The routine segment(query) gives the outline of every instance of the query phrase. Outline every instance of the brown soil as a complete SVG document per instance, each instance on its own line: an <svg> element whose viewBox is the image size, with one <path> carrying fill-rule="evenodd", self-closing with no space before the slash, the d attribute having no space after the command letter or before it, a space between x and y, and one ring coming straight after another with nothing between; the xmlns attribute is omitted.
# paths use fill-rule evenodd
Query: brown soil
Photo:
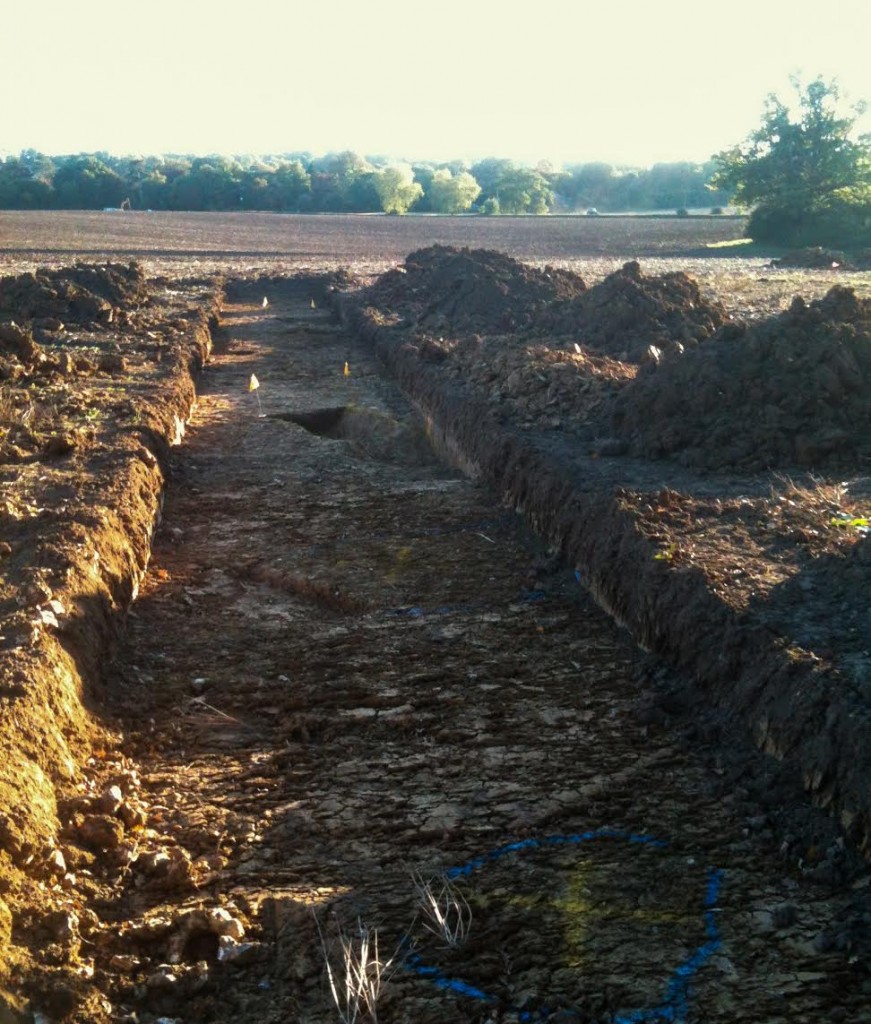
<svg viewBox="0 0 871 1024"><path fill-rule="evenodd" d="M628 440L631 453L653 458L679 453L685 465L715 469L735 467L750 471L767 468L863 471L871 461L871 302L859 300L851 289L835 285L824 298L808 304L797 296L788 311L751 327L738 323L726 327L708 344L678 359L652 362L621 395L616 407L616 431Z"/></svg>
<svg viewBox="0 0 871 1024"><path fill-rule="evenodd" d="M644 640L702 676L719 701L742 714L768 750L796 758L811 790L869 845L869 826L858 822L871 812L864 780L867 769L865 631L856 597L865 581L864 546L840 546L828 571L820 573L820 560L791 562L770 542L764 550L783 575L800 577L770 598L765 587L755 589L752 607L734 618L739 602L724 596L724 583L735 562L743 566L744 531L734 517L732 500L757 504L772 484L757 478L695 479L682 470L611 458L626 450L620 439L595 440L611 427L614 407L622 430L626 421L658 443L658 455L672 435L692 437L695 459L684 460L722 471L739 462L751 470L763 464L791 470L799 461L861 472L864 465L863 445L841 429L836 403L824 404L820 375L834 371L842 404L855 392L854 413L865 417L865 306L849 289L837 288L809 307L797 298L788 312L749 330L730 323L693 351L677 344L667 356L657 345L637 375L603 364L589 366L580 345L572 360L557 360L547 344L525 345L521 367L512 372L496 338L489 345L476 338L439 342L440 357L433 359L431 345L392 320L392 309L371 309L369 291L348 312L422 407L432 410L445 444L517 506L571 559L602 602ZM602 559L606 532L593 526L595 518L628 515L643 538L655 539L663 519L654 480L680 495L677 507L709 507L712 515L687 516L661 548L647 551L619 539L620 558ZM869 525L858 493L820 523L817 508L807 514L819 527L858 541ZM737 371L709 375L726 394L702 387L687 367L721 365L724 353ZM696 575L699 568L675 555L694 544L711 552L717 570ZM766 631L773 627L785 646L786 659L777 669L762 656ZM683 308L662 302L662 317L647 317L655 325L673 311L673 324L691 324L697 303L688 300ZM700 648L696 633L706 614L724 633L710 652ZM758 389L777 392L795 415L774 422ZM825 739L818 737L824 701L843 705L838 728L830 714ZM777 516L767 516L766 526L778 543L782 536ZM504 341L516 349L533 338L514 335ZM795 615L795 600L814 604L811 612ZM688 617L675 606L685 601L698 602ZM589 443L579 450L565 434L577 434ZM806 691L787 678L808 674ZM726 641L735 648L728 658L718 652ZM470 350L478 360L464 373ZM661 578L661 569L676 574L673 582ZM640 272L633 266L623 271L638 279ZM530 431L526 439L516 433L517 425ZM847 636L856 642L846 646L835 639ZM814 413L831 407L829 419ZM718 422L723 429L708 441Z"/></svg>
<svg viewBox="0 0 871 1024"><path fill-rule="evenodd" d="M868 564L862 493L840 486L743 477L696 479L677 466L588 453L618 395L715 346L726 303L682 274L626 268L585 291L569 273L513 267L502 256L468 256L459 276L442 251L434 261L452 298L375 310L347 274L283 276L270 264L226 285L221 330L216 329L216 281L150 278L126 264L47 273L3 285L45 298L46 308L17 306L2 329L4 482L0 871L1 1020L95 1022L336 1020L323 963L335 960L337 928L377 927L383 954L405 941L377 1008L382 1021L566 1020L869 1020L867 870L857 852L869 835L862 679L869 640L856 594ZM472 914L466 941L447 949L417 912L413 876L435 877L452 868ZM434 456L402 392L382 375L375 349L422 413L429 435L525 519ZM641 653L577 585L574 569L591 594L658 656ZM518 280L523 296L500 321L498 294ZM335 302L361 333L345 334L327 312ZM672 352L652 374L648 345ZM196 405L191 381L206 360Z"/></svg>
<svg viewBox="0 0 871 1024"><path fill-rule="evenodd" d="M857 252L851 257L844 252L816 246L786 252L774 262L777 266L788 267L839 269L868 269L871 264L871 251L865 250Z"/></svg>

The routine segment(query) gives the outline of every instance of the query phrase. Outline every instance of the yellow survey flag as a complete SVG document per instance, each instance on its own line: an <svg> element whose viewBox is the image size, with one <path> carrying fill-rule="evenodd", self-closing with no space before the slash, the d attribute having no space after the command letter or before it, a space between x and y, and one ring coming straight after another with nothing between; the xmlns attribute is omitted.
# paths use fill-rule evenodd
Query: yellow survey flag
<svg viewBox="0 0 871 1024"><path fill-rule="evenodd" d="M249 392L252 392L256 390L261 386L256 376L253 373L250 378L248 388Z"/></svg>

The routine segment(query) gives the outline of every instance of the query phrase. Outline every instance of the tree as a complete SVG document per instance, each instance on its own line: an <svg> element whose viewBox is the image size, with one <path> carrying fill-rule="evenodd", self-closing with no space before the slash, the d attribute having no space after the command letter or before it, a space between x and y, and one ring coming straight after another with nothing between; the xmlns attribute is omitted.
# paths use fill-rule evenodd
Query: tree
<svg viewBox="0 0 871 1024"><path fill-rule="evenodd" d="M335 212L355 210L355 198L352 193L356 180L374 171L372 165L360 155L352 151L345 151L338 153L332 153L313 161L310 166L312 206L315 210Z"/></svg>
<svg viewBox="0 0 871 1024"><path fill-rule="evenodd" d="M384 168L375 174L375 188L381 203L382 210L386 213L404 214L423 194L423 188L414 178L414 174L411 167L403 165L395 165Z"/></svg>
<svg viewBox="0 0 871 1024"><path fill-rule="evenodd" d="M614 207L614 189L616 178L614 169L611 164L600 162L591 162L572 166L560 186L560 191L570 209L581 209L592 207L602 210Z"/></svg>
<svg viewBox="0 0 871 1024"><path fill-rule="evenodd" d="M118 206L125 197L126 184L120 176L108 166L102 154L83 155L67 158L59 167L54 176L53 183L59 208L76 209L95 209Z"/></svg>
<svg viewBox="0 0 871 1024"><path fill-rule="evenodd" d="M489 157L474 164L470 169L472 175L481 187L484 198L494 195L494 190L499 181L507 174L511 173L515 168L515 164L509 159Z"/></svg>
<svg viewBox="0 0 871 1024"><path fill-rule="evenodd" d="M434 172L427 192L430 208L436 212L446 214L458 214L468 210L481 193L481 188L473 176L465 171L455 174L445 167Z"/></svg>
<svg viewBox="0 0 871 1024"><path fill-rule="evenodd" d="M0 209L44 209L50 207L53 201L52 186L34 173L23 152L21 157L9 157L4 161L0 161Z"/></svg>
<svg viewBox="0 0 871 1024"><path fill-rule="evenodd" d="M718 168L711 184L731 192L738 204L754 208L747 232L756 239L790 244L850 244L861 240L861 232L869 233L864 219L871 213L871 138L855 134L856 121L865 111L864 104L854 104L847 113L839 109L840 93L836 82L826 82L819 77L804 88L795 77L792 82L798 104L792 109L774 94L767 98L761 125L742 143L713 157ZM860 234L847 238L839 233L855 234L857 228Z"/></svg>
<svg viewBox="0 0 871 1024"><path fill-rule="evenodd" d="M295 160L281 162L274 172L271 179L271 189L274 194L274 201L273 208L284 211L298 209L303 198L311 193L311 178L300 160Z"/></svg>
<svg viewBox="0 0 871 1024"><path fill-rule="evenodd" d="M216 211L241 209L244 201L241 180L241 168L233 161L219 155L194 160L189 170L173 181L170 192L170 204L172 209L185 210Z"/></svg>
<svg viewBox="0 0 871 1024"><path fill-rule="evenodd" d="M493 194L498 201L501 214L520 214L524 213L539 214L547 213L554 201L554 195L546 179L537 171L523 167L514 167L501 176L495 184Z"/></svg>

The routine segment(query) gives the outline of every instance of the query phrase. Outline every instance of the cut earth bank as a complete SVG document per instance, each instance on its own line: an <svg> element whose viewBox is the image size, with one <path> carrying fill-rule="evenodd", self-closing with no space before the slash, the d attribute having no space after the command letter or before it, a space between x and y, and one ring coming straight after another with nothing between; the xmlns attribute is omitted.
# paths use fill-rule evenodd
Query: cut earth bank
<svg viewBox="0 0 871 1024"><path fill-rule="evenodd" d="M695 281L680 272L648 277L634 261L591 288L571 272L529 268L497 253L436 247L417 252L362 293L338 297L344 322L367 338L425 417L439 446L474 476L484 479L572 564L583 586L643 645L681 668L714 703L742 716L763 750L796 766L813 801L831 811L866 856L871 852L871 621L865 600L871 578L871 303L840 284L811 304L796 296L788 311L746 323L702 295Z"/></svg>
<svg viewBox="0 0 871 1024"><path fill-rule="evenodd" d="M652 673L650 725L690 707L705 742L716 721L705 713L697 691L747 720L763 748L799 770L815 799L836 813L849 844L811 842L799 829L785 854L831 881L858 878L848 847L868 850L867 695L863 685L868 623L857 600L868 564L861 489L805 482L806 469L837 470L840 480L862 465L867 430L845 431L838 409L855 418L867 413L867 307L840 290L809 309L797 304L783 320L744 329L680 275L650 279L632 264L594 289L568 274L533 271L496 254L429 250L363 292L342 276L294 282L262 278L230 289L235 300L280 299L301 289L321 306L329 295L349 325L371 343L421 410L439 447L488 483L549 540L586 586L643 644L690 672L691 687L669 673ZM10 318L29 321L28 328L4 327L6 526L4 561L3 890L6 903L26 910L14 924L6 914L7 965L14 968L17 939L32 929L77 930L66 913L45 922L32 888L72 874L59 847L55 795L60 792L66 854L79 849L79 873L87 875L96 850L108 858L141 857L124 836L143 826L131 767L110 765L98 791L83 797L75 788L83 761L113 748L99 701L81 708L109 642L146 569L169 445L178 440L193 401L192 377L208 354L220 284L168 282L148 287L136 267L111 267L5 283ZM703 424L682 441L680 407L647 433L649 392L661 379L663 394L682 389L681 372L718 400L687 406L688 417L723 408L720 393L746 362L753 368L773 358L785 337L782 367L770 376L775 396L763 395L764 420L736 407L724 429L735 442L728 476L714 472L722 441ZM164 866L195 886L208 886L216 866L205 852ZM83 1010L67 982L44 1005L57 1019ZM746 472L760 450L765 465L794 473L779 486ZM337 407L307 425L328 435L356 412ZM311 597L342 606L342 596L310 580ZM861 947L862 908L850 919L849 949ZM683 465L638 458L689 451ZM748 395L754 371L729 399L729 411ZM357 440L371 451L380 437L357 432ZM761 423L767 445L745 436ZM301 588L301 581L274 578L272 584Z"/></svg>

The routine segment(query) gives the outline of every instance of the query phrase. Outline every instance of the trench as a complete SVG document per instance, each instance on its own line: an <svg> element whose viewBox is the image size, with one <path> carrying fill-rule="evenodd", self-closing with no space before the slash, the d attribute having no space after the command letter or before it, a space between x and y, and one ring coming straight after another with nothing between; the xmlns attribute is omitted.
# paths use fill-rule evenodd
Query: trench
<svg viewBox="0 0 871 1024"><path fill-rule="evenodd" d="M487 491L432 454L410 406L364 342L347 337L300 289L224 309L225 336L207 370L185 443L174 451L163 521L122 648L107 677L108 703L124 728L149 809L151 847L206 867L195 883L133 863L115 903L101 913L117 926L102 963L116 1009L141 1021L337 1021L325 965L341 973L341 936L377 935L382 959L392 958L376 1008L382 1023L532 1020L638 1022L867 1020L869 993L850 946L852 892L832 823L806 806L799 784L756 750L739 728L698 705L682 705L681 688L592 602L571 571ZM245 928L237 943L191 929L192 914L220 906ZM421 891L445 891L459 933L448 934L421 909Z"/></svg>

